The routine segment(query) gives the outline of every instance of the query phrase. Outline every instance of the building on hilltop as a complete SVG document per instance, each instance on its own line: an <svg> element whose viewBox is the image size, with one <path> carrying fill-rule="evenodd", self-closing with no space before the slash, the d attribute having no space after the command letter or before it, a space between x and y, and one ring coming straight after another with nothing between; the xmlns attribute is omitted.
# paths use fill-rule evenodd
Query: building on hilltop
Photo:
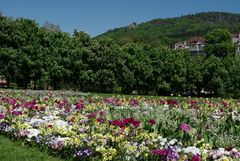
<svg viewBox="0 0 240 161"><path fill-rule="evenodd" d="M186 41L182 42L184 43L180 42L175 43L174 48L175 49L186 49L187 48Z"/></svg>
<svg viewBox="0 0 240 161"><path fill-rule="evenodd" d="M203 52L206 40L204 38L200 37L195 37L190 39L189 39L187 43L188 49L192 54L196 54L202 52Z"/></svg>
<svg viewBox="0 0 240 161"><path fill-rule="evenodd" d="M236 46L236 52L239 53L240 53L240 32L232 34L232 41Z"/></svg>
<svg viewBox="0 0 240 161"><path fill-rule="evenodd" d="M133 23L129 25L129 29L136 29L137 28L137 24L138 23L134 22Z"/></svg>
<svg viewBox="0 0 240 161"><path fill-rule="evenodd" d="M205 45L205 39L201 37L194 37L190 39L187 41L182 42L184 43L180 42L179 42L174 45L174 49L185 49L189 50L192 54L196 54L204 51L203 50L203 49Z"/></svg>
<svg viewBox="0 0 240 161"><path fill-rule="evenodd" d="M187 41L182 42L178 42L174 44L174 49L186 49L191 52L190 53L194 55L200 53L204 53L204 47L206 43L206 42L205 38L201 37L194 37L192 38L191 38ZM239 54L240 54L240 32L232 34L232 41L236 47L236 53Z"/></svg>

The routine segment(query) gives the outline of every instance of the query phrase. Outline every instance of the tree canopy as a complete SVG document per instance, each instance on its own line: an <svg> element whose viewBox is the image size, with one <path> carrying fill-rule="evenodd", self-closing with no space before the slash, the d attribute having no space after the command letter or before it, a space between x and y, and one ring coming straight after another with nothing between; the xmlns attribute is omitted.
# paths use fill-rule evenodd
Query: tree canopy
<svg viewBox="0 0 240 161"><path fill-rule="evenodd" d="M229 32L224 30L215 30L207 35L209 45L206 49L209 55L200 54L196 56L192 56L187 50L175 50L162 45L156 46L150 44L136 43L129 43L121 45L111 38L103 37L96 39L83 32L75 30L73 36L58 30L50 30L45 27L42 27L34 21L22 18L16 19L0 16L0 75L5 77L12 87L39 89L70 89L93 92L109 92L131 94L129 93L164 95L177 94L194 95L201 95L203 90L214 96L223 96L240 97L240 69L239 67L240 57L232 54L232 46L230 45ZM217 44L223 44L220 49Z"/></svg>
<svg viewBox="0 0 240 161"><path fill-rule="evenodd" d="M230 32L228 30L224 29L216 29L211 32L207 34L206 39L206 43L205 50L207 55L214 55L218 57L224 57L230 55L234 55L236 50L234 45L232 41L232 37Z"/></svg>
<svg viewBox="0 0 240 161"><path fill-rule="evenodd" d="M204 13L200 13L171 18L166 18L156 19L139 24L132 28L131 25L124 27L113 29L106 32L101 35L97 36L97 38L103 36L107 36L115 40L120 44L125 44L130 42L139 43L146 43L156 47L160 45L170 46L179 41L184 41L190 38L197 36L205 36L206 33L210 32L214 29L219 28L228 30L232 33L239 32L240 26L240 14L220 12L206 12Z"/></svg>

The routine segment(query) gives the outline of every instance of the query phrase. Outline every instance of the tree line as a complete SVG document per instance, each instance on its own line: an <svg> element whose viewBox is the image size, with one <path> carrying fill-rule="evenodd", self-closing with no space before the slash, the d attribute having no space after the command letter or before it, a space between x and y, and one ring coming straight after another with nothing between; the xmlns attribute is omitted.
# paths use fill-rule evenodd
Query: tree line
<svg viewBox="0 0 240 161"><path fill-rule="evenodd" d="M239 32L240 24L240 14L220 12L205 12L201 13L198 13L179 17L169 18L153 19L153 20L138 24L134 27L128 26L114 29L104 33L98 37L104 36L108 36L112 38L122 44L125 44L130 42L141 43L147 43L153 46L166 45L171 46L174 42L187 40L195 36L200 36L204 35L212 30L216 28L221 28L228 29L232 33Z"/></svg>
<svg viewBox="0 0 240 161"><path fill-rule="evenodd" d="M235 48L229 39L231 35L228 31L220 29L213 31L207 35L208 44L206 47L206 53L193 56L186 50L175 50L162 46L155 47L145 44L128 43L124 45L120 45L110 38L104 37L96 39L92 38L87 34L83 32L74 31L73 35L62 32L54 28L44 27L40 27L35 21L21 18L16 19L0 16L0 75L5 77L11 86L36 89L71 89L86 92L90 92L119 93L130 94L134 92L140 94L168 95L173 94L200 95L203 90L214 96L223 96L240 97L240 57L235 55ZM216 37L219 41L215 41Z"/></svg>

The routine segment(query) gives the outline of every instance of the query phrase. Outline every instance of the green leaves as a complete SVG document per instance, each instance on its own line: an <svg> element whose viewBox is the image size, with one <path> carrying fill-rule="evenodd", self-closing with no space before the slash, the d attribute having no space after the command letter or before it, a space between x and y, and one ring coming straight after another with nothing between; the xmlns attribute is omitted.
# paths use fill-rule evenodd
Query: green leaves
<svg viewBox="0 0 240 161"><path fill-rule="evenodd" d="M231 40L231 36L228 31L219 29L214 31L207 36L207 40L210 44L205 48L209 53L207 57L203 55L195 56L190 56L188 52L184 50L175 50L159 45L155 47L148 44L128 43L121 46L112 39L106 37L96 38L92 38L86 33L75 30L72 36L63 32L49 30L42 28L34 21L26 19L18 19L14 20L6 17L1 17L0 22L0 62L2 66L0 70L0 75L4 75L9 82L17 83L18 87L37 89L71 89L92 92L97 92L120 93L129 94L133 93L140 94L165 95L201 95L203 89L211 94L211 96L223 96L240 97L240 72L238 65L240 61L239 56L233 57L231 53L233 50ZM194 24L190 26L196 27ZM195 20L190 21L195 23ZM157 21L156 23L163 23Z"/></svg>
<svg viewBox="0 0 240 161"><path fill-rule="evenodd" d="M224 29L216 29L211 32L207 34L206 38L206 42L205 51L207 54L208 55L214 55L218 57L224 57L230 55L234 55L236 50L235 51L235 47L232 41L231 33L228 30Z"/></svg>

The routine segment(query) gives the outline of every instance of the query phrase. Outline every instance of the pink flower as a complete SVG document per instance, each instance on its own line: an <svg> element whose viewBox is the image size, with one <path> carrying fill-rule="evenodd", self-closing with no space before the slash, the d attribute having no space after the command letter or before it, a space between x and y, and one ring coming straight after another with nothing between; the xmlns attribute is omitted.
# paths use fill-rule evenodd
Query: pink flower
<svg viewBox="0 0 240 161"><path fill-rule="evenodd" d="M180 129L185 132L189 132L191 130L191 126L187 124L184 123L180 125Z"/></svg>

